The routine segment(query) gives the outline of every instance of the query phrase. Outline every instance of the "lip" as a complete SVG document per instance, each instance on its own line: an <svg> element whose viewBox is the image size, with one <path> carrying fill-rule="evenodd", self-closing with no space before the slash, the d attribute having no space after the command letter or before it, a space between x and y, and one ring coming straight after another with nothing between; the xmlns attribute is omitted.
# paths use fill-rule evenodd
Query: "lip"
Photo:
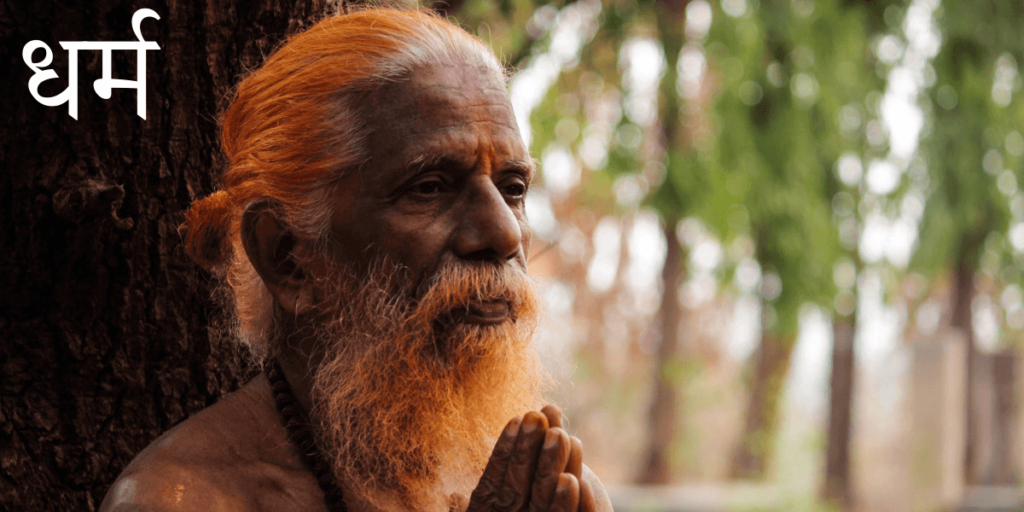
<svg viewBox="0 0 1024 512"><path fill-rule="evenodd" d="M491 300L487 301L477 301L470 303L467 307L463 322L472 323L483 325L493 325L501 323L510 318L511 309L509 303L504 300Z"/></svg>

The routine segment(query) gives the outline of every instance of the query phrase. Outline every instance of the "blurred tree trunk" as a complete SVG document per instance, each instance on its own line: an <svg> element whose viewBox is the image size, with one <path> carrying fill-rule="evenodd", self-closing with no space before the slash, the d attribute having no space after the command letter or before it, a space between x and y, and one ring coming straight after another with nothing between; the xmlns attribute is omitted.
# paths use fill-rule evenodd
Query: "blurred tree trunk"
<svg viewBox="0 0 1024 512"><path fill-rule="evenodd" d="M978 486L1013 486L1019 484L1016 459L1019 452L1017 431L1019 420L1017 368L1019 364L1018 350L1011 348L993 353L977 353L974 358L975 372L973 409L975 434L973 440L973 467L972 482Z"/></svg>
<svg viewBox="0 0 1024 512"><path fill-rule="evenodd" d="M972 304L975 292L974 279L974 269L976 265L971 265L971 255L979 249L968 245L961 245L961 249L953 269L951 305L951 326L961 332L964 337L966 348L965 408L967 412L965 416L964 479L965 483L974 483L975 441L976 433L974 407L974 389L976 349L974 341ZM963 244L973 244L971 240L963 240Z"/></svg>
<svg viewBox="0 0 1024 512"><path fill-rule="evenodd" d="M79 52L79 120L70 118L67 105L47 108L33 100L26 86L32 73L22 60L22 48L29 40L40 39L52 48L58 78L43 84L43 96L58 94L67 84L68 55L58 41L134 41L131 21L138 4L122 0L74 1L59 3L7 2L0 6L2 49L8 70L0 80L6 98L0 106L0 169L0 290L0 309L0 510L94 510L121 469L160 433L215 401L252 374L234 340L221 329L210 278L185 255L177 229L190 202L211 192L223 166L218 143L218 106L241 74L259 65L285 34L296 31L325 8L324 0L225 2L198 0L170 3L158 0L145 4L162 17L142 22L142 34L162 48L147 54L147 120L136 116L136 91L119 89L106 101L94 94L91 82L101 75L100 51ZM113 51L114 78L135 79L135 51Z"/></svg>
<svg viewBox="0 0 1024 512"><path fill-rule="evenodd" d="M984 485L1011 486L1020 484L1020 479L1015 462L1019 450L1016 444L1019 440L1018 428L1019 402L1020 397L1017 391L1019 362L1017 350L1010 349L992 355L993 419L992 428L993 448L991 468L987 473Z"/></svg>
<svg viewBox="0 0 1024 512"><path fill-rule="evenodd" d="M825 501L849 511L852 507L852 491L850 455L853 394L855 375L855 355L854 344L856 328L856 314L848 316L837 315L833 323L833 336L834 340L830 388L830 402L825 475L823 493Z"/></svg>
<svg viewBox="0 0 1024 512"><path fill-rule="evenodd" d="M654 365L653 387L654 391L648 415L648 435L637 483L644 484L667 484L671 478L671 450L679 406L676 386L680 385L681 375L678 348L680 334L681 312L677 288L684 278L684 259L676 230L686 204L672 184L672 179L667 179L654 193L663 222L663 231L667 248L662 274L663 289L660 307L661 339ZM676 64L685 40L684 33L685 10L688 0L659 0L655 5L658 34L667 65L660 84L659 105L660 134L667 161L672 153L693 151L687 135L681 126Z"/></svg>
<svg viewBox="0 0 1024 512"><path fill-rule="evenodd" d="M730 471L731 479L762 479L765 475L777 428L779 403L796 338L791 335L780 335L763 328L760 344L754 355L753 370L749 387L750 393L746 415L746 419L739 444L733 455Z"/></svg>
<svg viewBox="0 0 1024 512"><path fill-rule="evenodd" d="M664 286L660 306L661 338L654 367L654 392L648 415L648 440L637 484L667 484L670 480L670 468L671 450L676 422L676 412L679 406L676 387L679 382L679 367L678 346L680 334L681 311L678 295L678 287L683 275L681 249L676 232L677 218L666 218L663 230L667 245L667 250L662 275Z"/></svg>

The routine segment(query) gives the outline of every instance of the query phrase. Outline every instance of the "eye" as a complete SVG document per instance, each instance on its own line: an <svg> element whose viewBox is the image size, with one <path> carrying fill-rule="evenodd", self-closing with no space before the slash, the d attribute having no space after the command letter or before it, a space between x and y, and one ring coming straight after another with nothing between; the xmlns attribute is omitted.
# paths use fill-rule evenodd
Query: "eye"
<svg viewBox="0 0 1024 512"><path fill-rule="evenodd" d="M414 184L410 189L411 192L420 195L427 196L439 194L447 188L446 182L436 178L431 179L427 179Z"/></svg>
<svg viewBox="0 0 1024 512"><path fill-rule="evenodd" d="M502 192L506 197L517 200L523 199L527 191L527 186L521 179L517 178L505 183L502 187Z"/></svg>

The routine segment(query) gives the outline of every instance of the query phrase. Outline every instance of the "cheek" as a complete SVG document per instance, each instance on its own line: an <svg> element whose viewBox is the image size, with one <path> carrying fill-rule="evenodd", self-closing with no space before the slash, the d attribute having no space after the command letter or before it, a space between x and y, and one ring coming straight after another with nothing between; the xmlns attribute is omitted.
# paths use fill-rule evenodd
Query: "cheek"
<svg viewBox="0 0 1024 512"><path fill-rule="evenodd" d="M398 226L387 223L379 232L379 246L382 253L410 270L415 284L419 284L424 278L429 276L439 265L441 256L445 248L448 232L440 226L435 223L422 225L404 225Z"/></svg>
<svg viewBox="0 0 1024 512"><path fill-rule="evenodd" d="M530 250L532 238L532 232L528 222L524 215L519 218L519 223L521 234L522 253L524 260L524 264L528 261L530 254Z"/></svg>

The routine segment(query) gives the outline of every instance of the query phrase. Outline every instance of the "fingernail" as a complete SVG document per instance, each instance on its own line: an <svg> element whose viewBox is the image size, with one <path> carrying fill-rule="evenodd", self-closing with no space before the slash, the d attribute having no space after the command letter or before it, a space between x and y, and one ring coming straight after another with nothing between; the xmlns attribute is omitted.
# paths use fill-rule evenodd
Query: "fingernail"
<svg viewBox="0 0 1024 512"><path fill-rule="evenodd" d="M552 448L556 446L560 437L558 431L553 428L546 433L545 440L543 447L546 448Z"/></svg>
<svg viewBox="0 0 1024 512"><path fill-rule="evenodd" d="M516 417L507 424L505 431L510 434L515 434L519 429L522 421L520 418Z"/></svg>
<svg viewBox="0 0 1024 512"><path fill-rule="evenodd" d="M575 480L575 476L569 473L563 473L559 475L559 476L556 488L556 492L569 492L573 481Z"/></svg>
<svg viewBox="0 0 1024 512"><path fill-rule="evenodd" d="M539 422L535 415L527 415L522 424L522 429L524 433L531 433L537 430L539 426Z"/></svg>

